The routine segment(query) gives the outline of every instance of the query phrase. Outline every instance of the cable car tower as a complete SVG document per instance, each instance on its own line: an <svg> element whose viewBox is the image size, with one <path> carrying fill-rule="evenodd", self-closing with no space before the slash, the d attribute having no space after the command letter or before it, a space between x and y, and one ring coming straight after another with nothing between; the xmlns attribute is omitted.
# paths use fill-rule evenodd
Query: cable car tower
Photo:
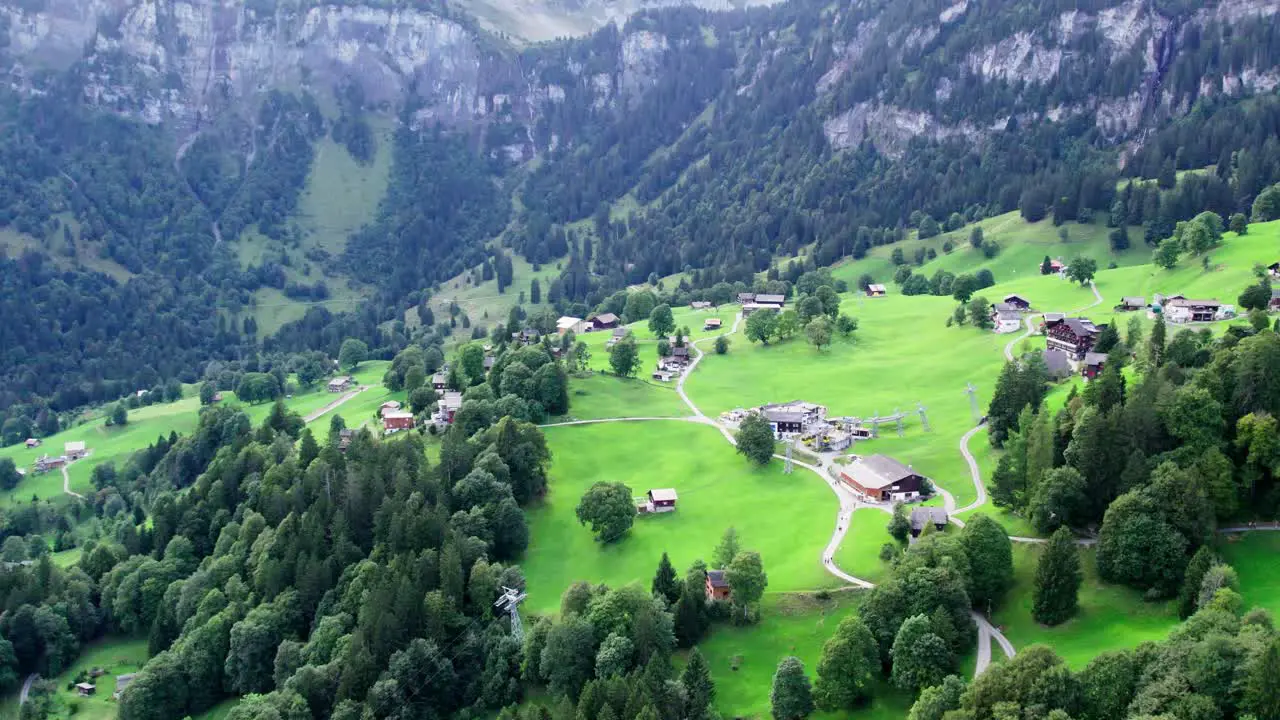
<svg viewBox="0 0 1280 720"><path fill-rule="evenodd" d="M523 641L523 629L517 606L528 596L522 591L503 586L503 593L493 605L507 612L510 619L512 635L518 641Z"/></svg>

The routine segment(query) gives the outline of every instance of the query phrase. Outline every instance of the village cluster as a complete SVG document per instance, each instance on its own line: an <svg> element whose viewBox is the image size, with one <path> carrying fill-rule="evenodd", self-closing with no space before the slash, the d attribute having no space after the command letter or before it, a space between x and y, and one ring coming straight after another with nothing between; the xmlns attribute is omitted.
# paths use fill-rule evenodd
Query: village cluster
<svg viewBox="0 0 1280 720"><path fill-rule="evenodd" d="M89 452L84 441L73 441L64 443L64 450L61 455L53 456L46 454L36 459L33 465L34 473L42 474L63 468L75 461L87 456ZM28 438L25 442L25 446L30 449L42 446L42 441L37 438ZM23 468L17 468L17 472L21 475L25 475L27 471Z"/></svg>

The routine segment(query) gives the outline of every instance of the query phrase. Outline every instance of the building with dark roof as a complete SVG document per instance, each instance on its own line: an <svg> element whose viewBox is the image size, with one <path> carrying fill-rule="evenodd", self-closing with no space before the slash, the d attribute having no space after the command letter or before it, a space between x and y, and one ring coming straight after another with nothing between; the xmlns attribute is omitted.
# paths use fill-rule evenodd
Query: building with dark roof
<svg viewBox="0 0 1280 720"><path fill-rule="evenodd" d="M1104 370L1107 359L1107 354L1092 352L1087 352L1081 364L1081 375L1090 380L1098 376Z"/></svg>
<svg viewBox="0 0 1280 720"><path fill-rule="evenodd" d="M725 571L721 570L708 570L706 574L705 593L708 602L727 601L730 599L731 592Z"/></svg>
<svg viewBox="0 0 1280 720"><path fill-rule="evenodd" d="M1091 350L1100 331L1088 318L1068 318L1047 327L1047 348L1064 351L1073 361L1079 361L1083 359L1085 354Z"/></svg>
<svg viewBox="0 0 1280 720"><path fill-rule="evenodd" d="M876 501L892 501L911 500L922 496L927 479L907 466L890 457L878 454L859 458L840 472L840 480L855 491Z"/></svg>
<svg viewBox="0 0 1280 720"><path fill-rule="evenodd" d="M1121 303L1115 306L1115 310L1124 312L1141 310L1146 307L1146 302L1145 297L1137 296L1127 296L1122 298Z"/></svg>
<svg viewBox="0 0 1280 720"><path fill-rule="evenodd" d="M1067 354L1061 350L1051 349L1043 351L1043 359L1050 378L1056 380L1060 380L1069 376L1073 373Z"/></svg>
<svg viewBox="0 0 1280 720"><path fill-rule="evenodd" d="M1009 294L1004 297L1004 303L1013 307L1020 311L1027 311L1031 307L1030 302L1021 296L1016 294Z"/></svg>
<svg viewBox="0 0 1280 720"><path fill-rule="evenodd" d="M912 509L909 517L910 529L912 537L918 537L928 524L933 524L936 530L944 530L949 521L947 512L944 508L934 507L917 507Z"/></svg>

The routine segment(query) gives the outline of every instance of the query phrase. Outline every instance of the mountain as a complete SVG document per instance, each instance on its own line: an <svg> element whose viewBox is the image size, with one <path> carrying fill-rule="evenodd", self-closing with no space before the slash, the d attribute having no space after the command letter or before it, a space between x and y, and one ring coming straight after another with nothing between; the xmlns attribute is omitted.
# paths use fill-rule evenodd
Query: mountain
<svg viewBox="0 0 1280 720"><path fill-rule="evenodd" d="M433 285L464 274L509 276L511 251L538 265L561 263L545 294L563 311L586 312L623 287L680 274L685 294L723 281L752 283L778 259L799 255L822 266L898 239L925 220L950 226L1013 210L1063 223L1115 213L1117 183L1128 177L1168 177L1154 197L1123 213L1118 222L1144 225L1153 243L1199 210L1244 211L1260 189L1280 179L1280 149L1276 145L1280 44L1276 0L1054 0L873 0L837 5L811 0L741 8L737 2L656 8L645 2L532 2L192 0L5 0L0 3L0 70L4 85L0 211L10 253L46 255L51 262L0 299L49 298L20 310L31 320L6 338L6 368L57 355L58 376L10 369L0 405L33 419L42 408L60 412L177 376L196 380L199 359L336 346L344 335L360 336L388 357L410 340L403 310L425 302ZM349 236L319 242L299 205L321 173L317 148L344 147L381 199ZM97 317L68 307L165 308L191 348L178 359L155 340L143 341L146 363L132 363L125 343L101 341ZM279 302L325 302L336 292L373 301L356 313L337 314L318 306L275 338L259 337L254 307L269 294ZM584 31L638 8L638 14L577 37L528 45L544 15L570 19L564 30ZM68 357L43 338L59 334L81 350ZM1171 187L1177 169L1216 168ZM82 387L46 408L55 387ZM53 302L64 285L79 289L74 301Z"/></svg>

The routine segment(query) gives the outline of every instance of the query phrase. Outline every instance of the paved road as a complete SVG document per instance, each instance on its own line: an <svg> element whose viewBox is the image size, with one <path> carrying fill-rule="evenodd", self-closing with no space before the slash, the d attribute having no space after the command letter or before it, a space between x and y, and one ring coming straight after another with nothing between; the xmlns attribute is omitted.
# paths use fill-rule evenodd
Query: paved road
<svg viewBox="0 0 1280 720"><path fill-rule="evenodd" d="M1030 315L1025 318L1025 325L1026 329L1024 333L1013 339L1004 347L1004 354L1008 362L1012 362L1014 359L1013 350L1016 345L1023 340L1032 335L1034 331L1034 327L1033 322L1036 315Z"/></svg>
<svg viewBox="0 0 1280 720"><path fill-rule="evenodd" d="M19 705L25 704L28 698L31 687L36 680L40 678L37 673L33 673L27 676L20 690Z"/></svg>
<svg viewBox="0 0 1280 720"><path fill-rule="evenodd" d="M363 392L369 389L371 386L362 386L357 389L347 393L306 416L304 419L304 424L309 424L329 412L339 407Z"/></svg>

